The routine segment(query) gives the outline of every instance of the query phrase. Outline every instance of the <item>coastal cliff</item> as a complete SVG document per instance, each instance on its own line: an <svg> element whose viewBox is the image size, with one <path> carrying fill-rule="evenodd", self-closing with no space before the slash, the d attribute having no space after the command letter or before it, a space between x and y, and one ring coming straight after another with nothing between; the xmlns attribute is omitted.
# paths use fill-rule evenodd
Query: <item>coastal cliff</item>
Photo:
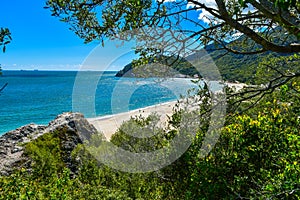
<svg viewBox="0 0 300 200"><path fill-rule="evenodd" d="M54 134L60 132L54 136L58 137L60 142L60 148L63 152L63 156L62 159L65 166L69 168L71 172L76 173L77 169L77 165L71 155L72 152L78 144L82 144L84 141L89 139L93 134L97 133L97 130L86 120L82 114L78 113L64 113L59 115L52 121L47 126L43 126L34 124L30 124L9 132L5 134L0 137L0 175L9 175L16 169L24 168L30 171L32 161L26 153L25 148L26 144L36 140L42 136L46 134Z"/></svg>

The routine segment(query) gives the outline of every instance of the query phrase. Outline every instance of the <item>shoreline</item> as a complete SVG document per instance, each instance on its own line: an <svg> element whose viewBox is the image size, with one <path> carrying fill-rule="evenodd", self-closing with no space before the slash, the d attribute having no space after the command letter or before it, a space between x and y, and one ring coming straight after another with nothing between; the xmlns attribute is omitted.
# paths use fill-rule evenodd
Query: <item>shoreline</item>
<svg viewBox="0 0 300 200"><path fill-rule="evenodd" d="M164 114L162 121L162 123L167 121L166 120L166 115L171 115L173 106L177 103L177 100L172 100L165 102L156 104L133 110L129 110L121 113L104 115L91 118L86 118L89 122L93 124L95 127L103 132L107 138L110 138L112 134L114 134L122 123L129 120L131 116L136 116L141 114L145 117L154 112L156 112L160 115ZM5 133L9 132L26 125L26 124L34 123L37 124L46 125L53 119L49 119L43 123L33 122L24 123L25 125L20 125L16 126L16 128L13 127L8 129L7 126L0 134L0 136L4 135ZM246 86L248 85L244 83L242 83L224 82L224 84L232 88L235 88L237 91ZM171 103L172 107L170 105ZM182 78L177 78L180 79ZM104 131L102 130L105 129Z"/></svg>
<svg viewBox="0 0 300 200"><path fill-rule="evenodd" d="M114 114L102 116L91 118L86 118L88 122L92 124L98 131L103 133L107 140L110 140L111 136L117 131L123 122L130 120L131 117L138 116L148 117L149 115L153 113L157 113L160 117L160 124L162 127L166 124L168 117L166 117L170 115L173 113L173 109L175 105L177 102L177 100L173 101L171 101L157 104L125 112Z"/></svg>
<svg viewBox="0 0 300 200"><path fill-rule="evenodd" d="M169 116L173 114L173 109L178 100L172 100L174 101L170 101L149 106L133 110L128 110L130 111L120 113L107 115L96 117L90 118L86 118L98 131L103 133L107 140L110 140L111 136L117 131L122 124L124 122L130 120L131 117L138 116L140 115L144 117L148 117L149 115L153 113L157 113L160 117L160 127L165 127ZM225 82L225 86L226 85L231 88L235 88L237 91L240 90L246 86L247 85L243 83L239 83Z"/></svg>

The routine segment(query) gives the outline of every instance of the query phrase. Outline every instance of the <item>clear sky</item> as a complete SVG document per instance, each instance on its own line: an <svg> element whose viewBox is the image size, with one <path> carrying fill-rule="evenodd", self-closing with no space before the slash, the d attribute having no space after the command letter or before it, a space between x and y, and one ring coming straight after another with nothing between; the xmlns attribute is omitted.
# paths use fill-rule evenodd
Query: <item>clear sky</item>
<svg viewBox="0 0 300 200"><path fill-rule="evenodd" d="M25 69L37 69L41 70L45 69L52 70L77 70L95 47L97 47L97 54L99 62L109 63L113 61L112 52L118 53L113 46L108 43L105 48L99 47L98 43L94 42L90 44L84 44L82 39L78 38L73 32L68 29L68 25L58 20L58 18L52 17L50 11L43 8L45 5L45 0L0 0L0 27L6 27L10 29L13 39L12 43L7 46L6 53L0 53L0 62L4 70ZM116 70L121 68L128 63L123 63L114 61L120 65L115 65L109 70ZM130 59L125 59L123 55L121 59L125 62L130 62ZM130 51L131 47L127 44L125 52Z"/></svg>
<svg viewBox="0 0 300 200"><path fill-rule="evenodd" d="M69 30L68 24L59 21L59 19L52 16L49 10L44 9L46 0L0 0L0 27L6 27L10 29L13 39L12 43L7 46L6 53L0 52L0 63L4 70L34 69L45 70L78 70L81 65L85 63L91 64L90 70L97 70L100 65L100 70L107 69L103 65L110 65L109 70L118 70L122 68L134 58L134 54L127 52L132 51L133 43L126 44L121 48L117 48L110 42L106 42L104 48L96 42L88 44L84 44L83 40L76 36L73 32ZM199 17L199 12L196 11L188 16L195 19Z"/></svg>

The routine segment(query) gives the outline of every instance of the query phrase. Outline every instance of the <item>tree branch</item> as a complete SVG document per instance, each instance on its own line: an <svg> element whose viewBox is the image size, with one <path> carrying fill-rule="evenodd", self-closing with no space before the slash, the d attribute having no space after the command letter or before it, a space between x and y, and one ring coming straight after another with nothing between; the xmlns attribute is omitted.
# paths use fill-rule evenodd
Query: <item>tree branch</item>
<svg viewBox="0 0 300 200"><path fill-rule="evenodd" d="M257 33L248 27L239 23L238 21L229 16L229 13L227 12L225 3L221 0L216 0L219 10L221 16L220 19L224 20L227 24L243 33L253 40L258 44L260 44L263 48L263 50L270 50L274 52L283 53L289 53L300 52L300 44L292 44L285 46L283 46L277 45L268 41Z"/></svg>

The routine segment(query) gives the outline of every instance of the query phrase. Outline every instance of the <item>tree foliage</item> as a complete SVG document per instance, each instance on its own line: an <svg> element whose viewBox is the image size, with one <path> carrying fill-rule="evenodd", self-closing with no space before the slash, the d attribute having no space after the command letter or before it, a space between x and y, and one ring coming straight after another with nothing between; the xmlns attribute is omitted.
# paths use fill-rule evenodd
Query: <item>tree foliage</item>
<svg viewBox="0 0 300 200"><path fill-rule="evenodd" d="M120 1L106 0L87 0L83 1L75 0L48 0L46 8L50 9L53 15L70 24L71 28L79 37L84 38L87 43L93 40L103 40L103 38L113 36L122 32L138 28L149 27L161 27L165 29L177 30L188 35L197 41L201 41L205 45L213 41L220 45L222 48L235 53L255 53L267 51L290 53L300 52L300 45L298 41L300 37L299 20L299 14L300 5L298 1L269 0L232 0L226 1L222 0L210 1L209 2L192 0L182 1L170 1L162 0L158 1L146 0L138 0L134 1L130 0ZM258 45L256 49L250 52L241 47L237 48L235 43L229 43L240 36L242 33L245 37L243 43L246 44L251 41ZM191 17L193 13L201 10L199 19ZM287 42L288 37L293 38L293 41ZM279 38L277 34L285 36ZM178 39L177 42L184 42Z"/></svg>
<svg viewBox="0 0 300 200"><path fill-rule="evenodd" d="M227 96L231 100L231 104L235 106L236 108L244 102L246 101L249 106L247 109L254 108L265 96L282 89L280 88L284 86L288 86L290 92L298 94L298 90L294 88L295 82L299 81L300 73L300 67L299 54L295 54L290 56L272 57L268 56L263 59L255 69L254 73L250 74L253 78L252 80L255 85L247 87L243 90L232 93Z"/></svg>
<svg viewBox="0 0 300 200"><path fill-rule="evenodd" d="M11 34L8 28L0 28L0 47L2 47L2 51L5 52L6 50L6 45L8 45L11 41L12 39Z"/></svg>

